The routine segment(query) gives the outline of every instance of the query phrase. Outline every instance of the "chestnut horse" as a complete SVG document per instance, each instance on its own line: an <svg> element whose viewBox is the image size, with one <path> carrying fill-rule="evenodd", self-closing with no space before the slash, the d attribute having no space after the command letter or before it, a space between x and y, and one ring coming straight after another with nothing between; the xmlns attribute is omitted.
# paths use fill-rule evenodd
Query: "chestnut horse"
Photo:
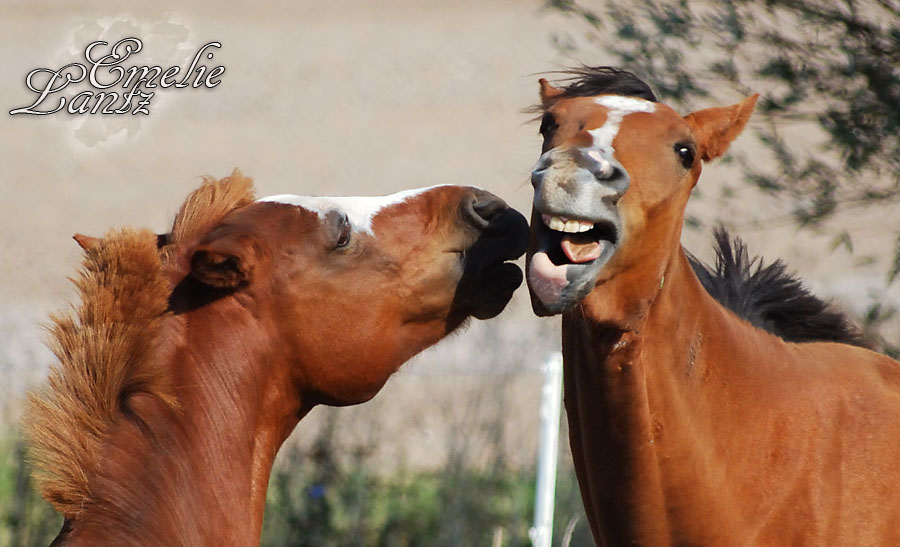
<svg viewBox="0 0 900 547"><path fill-rule="evenodd" d="M695 266L680 244L685 206L705 162L719 157L745 126L758 98L754 95L733 106L705 109L683 117L657 101L647 85L629 73L615 69L584 67L562 88L540 80L543 152L531 176L535 191L527 272L534 310L540 315L562 314L565 401L576 473L594 538L602 545L900 545L900 362L854 345L815 340L819 338L853 341L839 317L784 274L780 262L766 268L748 260L743 248L730 249L728 239L720 234L719 272L743 276L703 287L716 274ZM709 292L725 296L737 308L750 308L747 321L715 300ZM827 328L820 335L802 325L808 319ZM742 294L740 282L754 286Z"/></svg>
<svg viewBox="0 0 900 547"><path fill-rule="evenodd" d="M52 338L59 365L51 372L48 389L31 397L27 424L42 493L66 519L55 545L100 545L231 546L259 544L267 484L275 453L300 419L317 404L350 405L371 399L404 361L461 326L468 317L488 318L500 313L522 280L522 272L509 261L524 253L527 242L527 220L489 192L469 187L442 186L374 198L315 198L279 195L254 202L252 183L237 172L227 179L207 181L184 202L170 233L160 236L147 231L122 230L98 239L76 236L87 253L77 284L82 303L74 312L53 318Z"/></svg>

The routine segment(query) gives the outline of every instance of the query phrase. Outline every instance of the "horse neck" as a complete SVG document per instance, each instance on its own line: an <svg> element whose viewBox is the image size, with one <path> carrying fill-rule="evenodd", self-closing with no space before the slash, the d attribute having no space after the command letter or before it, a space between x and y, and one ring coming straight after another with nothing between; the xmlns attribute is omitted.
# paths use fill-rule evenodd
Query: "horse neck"
<svg viewBox="0 0 900 547"><path fill-rule="evenodd" d="M706 329L719 329L715 336L728 336L727 329L743 329L704 291L679 244L674 252L660 260L659 276L638 280L622 278L628 283L592 293L581 306L563 317L563 342L566 403L574 461L588 515L595 535L615 544L636 540L643 544L666 544L670 543L671 493L690 481L693 491L702 493L708 477L716 472L704 467L704 452L714 440L704 437L709 416L696 411L693 399L707 400L702 391L716 388L710 377L719 374L705 360L697 359ZM610 318L610 309L628 311L616 321ZM678 460L680 475L674 477L668 464ZM616 295L613 302L603 301L604 294ZM665 456L660 455L660 440L665 441Z"/></svg>
<svg viewBox="0 0 900 547"><path fill-rule="evenodd" d="M265 349L264 329L255 318L231 298L173 317L160 342L160 356L166 360L179 406L176 410L152 396L134 395L127 401L128 418L115 428L101 458L103 471L92 486L99 499L68 525L67 544L244 545L258 545L269 475L277 450L305 411L291 384L285 359Z"/></svg>

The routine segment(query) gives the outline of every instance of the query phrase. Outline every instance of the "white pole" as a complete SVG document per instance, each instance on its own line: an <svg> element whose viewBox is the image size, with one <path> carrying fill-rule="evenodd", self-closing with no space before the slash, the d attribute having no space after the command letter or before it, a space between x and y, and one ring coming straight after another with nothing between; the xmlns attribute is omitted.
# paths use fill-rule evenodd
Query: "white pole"
<svg viewBox="0 0 900 547"><path fill-rule="evenodd" d="M545 377L542 392L542 399L540 409L540 418L541 422L537 477L534 524L528 533L534 547L551 547L552 535L560 418L562 391L562 355L558 351L549 356L542 368Z"/></svg>

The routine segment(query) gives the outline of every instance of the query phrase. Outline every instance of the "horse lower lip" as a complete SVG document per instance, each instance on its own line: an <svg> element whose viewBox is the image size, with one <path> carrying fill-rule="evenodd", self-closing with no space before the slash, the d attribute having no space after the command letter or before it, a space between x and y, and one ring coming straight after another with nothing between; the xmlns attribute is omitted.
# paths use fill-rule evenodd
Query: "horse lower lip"
<svg viewBox="0 0 900 547"><path fill-rule="evenodd" d="M509 302L515 290L522 284L524 276L520 268L515 263L498 261L487 265L476 274L469 282L465 282L458 290L459 301L472 317L479 319L489 319L500 313Z"/></svg>
<svg viewBox="0 0 900 547"><path fill-rule="evenodd" d="M532 256L528 274L530 288L545 305L550 306L554 305L560 300L564 288L569 284L566 276L567 265L554 265L546 252L538 252Z"/></svg>
<svg viewBox="0 0 900 547"><path fill-rule="evenodd" d="M518 279L516 286L521 283L522 275L521 269L514 262L499 262L485 268L483 275L492 279L499 283L504 284L508 283L512 280Z"/></svg>

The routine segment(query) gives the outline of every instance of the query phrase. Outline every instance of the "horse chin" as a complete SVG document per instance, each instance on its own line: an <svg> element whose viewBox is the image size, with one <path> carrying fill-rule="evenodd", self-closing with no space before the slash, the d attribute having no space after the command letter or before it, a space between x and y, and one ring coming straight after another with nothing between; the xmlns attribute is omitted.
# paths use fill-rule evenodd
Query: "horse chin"
<svg viewBox="0 0 900 547"><path fill-rule="evenodd" d="M537 316L550 316L566 312L580 303L593 289L597 279L614 251L612 246L603 256L589 263L554 265L545 252L536 252L528 258L528 284L533 310Z"/></svg>
<svg viewBox="0 0 900 547"><path fill-rule="evenodd" d="M490 266L482 272L481 281L470 296L473 304L470 315L481 320L493 318L501 313L512 298L514 292L523 283L524 275L521 269L513 263L506 262Z"/></svg>
<svg viewBox="0 0 900 547"><path fill-rule="evenodd" d="M566 312L580 303L593 289L603 269L618 249L617 238L596 240L598 256L592 260L584 262L572 262L560 250L560 234L539 223L533 223L533 242L527 256L527 276L533 311L539 316L550 316Z"/></svg>

